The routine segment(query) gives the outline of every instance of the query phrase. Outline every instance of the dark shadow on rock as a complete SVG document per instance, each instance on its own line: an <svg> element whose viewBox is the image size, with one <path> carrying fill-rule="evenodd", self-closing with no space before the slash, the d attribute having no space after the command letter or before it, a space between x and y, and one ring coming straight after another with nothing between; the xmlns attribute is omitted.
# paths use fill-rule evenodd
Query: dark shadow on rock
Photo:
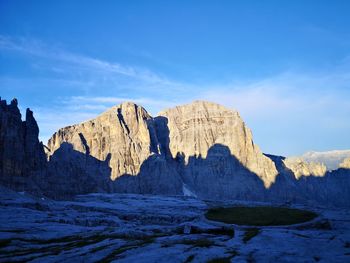
<svg viewBox="0 0 350 263"><path fill-rule="evenodd" d="M83 134L81 133L79 133L79 136L84 147L87 155L91 154L90 153L90 147L89 147L85 138Z"/></svg>
<svg viewBox="0 0 350 263"><path fill-rule="evenodd" d="M214 144L208 151L206 156L186 156L182 153L172 156L169 146L170 142L167 118L161 116L146 121L151 137L150 156L143 162L137 175L124 175L113 181L111 180L110 153L103 162L90 155L90 150L83 135L79 134L81 140L85 148L85 153L74 150L73 146L68 143L63 143L50 158L49 162L46 162L43 146L38 140L39 129L31 111L27 110L26 121L22 122L16 99L9 105L0 98L0 183L18 191L29 191L33 193L42 193L50 198L63 199L70 198L77 194L83 194L95 192L119 192L149 194L182 195L185 186L187 192L191 192L202 199L221 200L225 199L232 200L273 201L292 203L350 206L350 169L339 169L326 173L323 177L311 176L303 176L296 179L292 171L287 168L283 162L284 157L279 156L267 155L275 164L279 173L274 183L266 190L261 178L248 169L232 154L227 146L220 144ZM130 132L123 118L119 118L122 125Z"/></svg>
<svg viewBox="0 0 350 263"><path fill-rule="evenodd" d="M302 176L297 179L292 171L284 165L283 160L286 158L279 156L265 155L275 162L278 172L278 174L275 181L268 190L269 199L276 201L284 201L291 204L294 203L298 203L311 205L332 206L350 206L350 169L339 168L339 169L332 171L328 171L322 176L316 176L312 175L306 176Z"/></svg>
<svg viewBox="0 0 350 263"><path fill-rule="evenodd" d="M140 168L140 172L136 175L130 175L126 174L120 177L115 180L114 188L117 192L151 194L172 194L183 195L183 185L199 197L206 199L235 199L248 200L265 199L264 184L257 175L253 173L248 169L232 154L227 146L220 144L213 145L208 151L206 158L199 156L190 156L186 158L183 153L178 153L175 158L172 157L169 146L170 142L169 134L168 121L166 117L160 116L154 119L154 121L158 143L160 149L159 154L152 155L144 161Z"/></svg>
<svg viewBox="0 0 350 263"><path fill-rule="evenodd" d="M128 134L130 134L130 130L124 119L123 115L121 111L121 108L118 108L117 112L118 118L122 127L123 125L127 131Z"/></svg>
<svg viewBox="0 0 350 263"><path fill-rule="evenodd" d="M111 176L111 168L109 167L110 153L107 157L105 161L101 161L88 154L82 153L73 149L73 146L69 143L65 142L59 147L49 159L47 173L44 178L37 178L38 184L45 194L48 197L56 199L67 199L77 194L83 194L95 192L112 192L110 176Z"/></svg>
<svg viewBox="0 0 350 263"><path fill-rule="evenodd" d="M114 182L113 187L115 191L125 193L155 194L172 195L182 195L182 183L180 174L178 173L176 161L171 158L171 154L169 148L169 131L167 118L163 117L157 117L148 124L151 137L151 148L160 148L152 151L154 153L145 160L141 165L139 173L136 175L125 174L117 178Z"/></svg>
<svg viewBox="0 0 350 263"><path fill-rule="evenodd" d="M267 189L260 177L247 168L232 154L227 146L220 144L215 144L209 149L206 157L198 156L191 156L187 157L182 153L178 153L176 157L172 157L169 147L170 140L169 135L168 121L166 117L155 117L156 132L161 153L150 156L141 166L140 171L137 175L123 175L115 180L114 190L118 192L149 194L183 194L183 186L200 198L214 200L270 201L287 204L297 203L313 205L331 205L348 206L350 202L350 170L344 169L328 172L322 177L306 176L296 179L292 171L287 168L282 161L286 158L281 156L267 155L275 164L279 173L276 177L275 182ZM343 199L339 199L339 194L343 195Z"/></svg>
<svg viewBox="0 0 350 263"><path fill-rule="evenodd" d="M169 160L172 159L171 156L169 145L170 144L170 140L169 136L170 132L168 126L168 121L167 117L159 116L154 118L155 127L156 129L156 133L160 147L160 154Z"/></svg>
<svg viewBox="0 0 350 263"><path fill-rule="evenodd" d="M197 196L201 198L215 200L223 199L246 200L265 200L265 189L262 180L254 173L248 169L232 154L227 146L220 144L215 144L211 147L210 147L205 158L201 156L191 156L188 158L188 162L183 164L183 168L181 173L184 181L189 188L194 190Z"/></svg>

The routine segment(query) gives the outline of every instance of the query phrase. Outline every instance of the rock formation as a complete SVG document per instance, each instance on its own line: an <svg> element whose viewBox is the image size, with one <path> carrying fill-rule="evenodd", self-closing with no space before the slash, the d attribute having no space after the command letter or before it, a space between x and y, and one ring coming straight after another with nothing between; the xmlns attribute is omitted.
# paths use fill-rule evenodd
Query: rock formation
<svg viewBox="0 0 350 263"><path fill-rule="evenodd" d="M274 182L277 172L275 165L271 160L262 154L258 146L254 144L251 131L245 124L240 117L237 111L230 110L220 105L203 101L196 101L192 103L161 112L159 115L167 118L169 132L169 149L173 159L179 154L183 154L186 164L191 156L206 158L210 148L216 144L227 145L230 154L234 156L240 164L260 177L267 188Z"/></svg>
<svg viewBox="0 0 350 263"><path fill-rule="evenodd" d="M343 161L339 166L339 168L348 169L350 169L350 157L343 160Z"/></svg>
<svg viewBox="0 0 350 263"><path fill-rule="evenodd" d="M153 119L146 111L145 109L131 102L127 102L117 106L113 107L92 120L79 124L63 128L56 132L48 142L49 151L51 156L59 147L62 143L67 142L71 144L74 150L90 155L103 162L110 154L109 164L112 169L111 178L114 180L124 174L133 175L137 175L143 162L153 153L158 153L158 146Z"/></svg>
<svg viewBox="0 0 350 263"><path fill-rule="evenodd" d="M192 195L202 199L270 201L330 205L350 206L350 159L345 159L337 170L327 172L325 164L306 161L300 158L285 158L280 156L264 155L253 142L251 132L246 126L237 112L213 103L198 101L164 111L154 118L149 115L146 110L135 104L129 102L113 107L92 120L63 128L56 132L49 141L48 147L44 147L38 140L39 129L31 111L27 109L26 120L22 122L16 99L9 105L0 100L0 183L16 190L27 191L57 199L66 199L78 194L97 192L111 192L172 195ZM340 191L343 198L338 198Z"/></svg>
<svg viewBox="0 0 350 263"><path fill-rule="evenodd" d="M238 191L241 196L242 189L234 191L221 188L224 185L244 188L244 183L251 174L257 174L267 188L274 182L277 172L274 163L262 154L257 146L253 143L251 131L247 127L236 112L210 102L196 101L196 102L164 111L158 117L153 118L141 107L129 102L114 107L92 120L86 122L61 129L53 135L48 144L50 154L54 153L63 143L70 143L74 150L91 156L101 161L105 160L106 156L110 156L109 165L111 169L111 178L114 180L122 176L124 176L113 185L119 191L126 192L179 194L182 190L182 181L206 195L217 195L220 191L222 196L235 196ZM229 162L226 170L225 179L229 184L223 182L209 191L205 190L211 185L210 178L219 176L216 171L206 168L216 164L217 156L222 154L228 158L232 158L236 161ZM185 162L181 164L180 159L176 159L180 154ZM216 154L207 159L208 152ZM201 178L193 177L197 174L201 174ZM129 176L137 175L137 179Z"/></svg>
<svg viewBox="0 0 350 263"><path fill-rule="evenodd" d="M307 162L322 163L327 167L327 170L334 170L338 168L341 162L342 163L346 158L350 158L350 150L334 150L332 151L319 152L313 151L307 152L300 156L301 159Z"/></svg>
<svg viewBox="0 0 350 263"><path fill-rule="evenodd" d="M61 145L49 159L47 173L44 178L37 178L37 183L42 191L47 196L57 199L68 199L77 194L81 194L103 192L112 192L112 185L110 177L111 171L108 163L109 161L109 156L105 161L101 161L87 154L83 154L80 152L73 149L73 145L64 142Z"/></svg>
<svg viewBox="0 0 350 263"><path fill-rule="evenodd" d="M33 116L33 112L27 108L26 113L26 121L21 121L21 114L18 108L16 99L12 100L8 106L6 101L0 99L0 181L6 185L10 185L19 190L27 188L30 180L34 176L41 174L45 171L46 165L45 153L43 148L43 144L38 140L39 128Z"/></svg>
<svg viewBox="0 0 350 263"><path fill-rule="evenodd" d="M283 161L287 168L288 168L293 171L294 175L298 179L302 176L324 176L327 171L327 167L322 163L314 162L308 162L300 158L294 157L290 158L288 158Z"/></svg>

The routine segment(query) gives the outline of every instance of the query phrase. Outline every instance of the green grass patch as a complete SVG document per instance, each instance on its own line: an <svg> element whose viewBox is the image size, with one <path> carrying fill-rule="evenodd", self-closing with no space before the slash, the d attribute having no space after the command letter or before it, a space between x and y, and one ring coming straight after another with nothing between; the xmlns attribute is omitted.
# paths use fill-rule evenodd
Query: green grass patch
<svg viewBox="0 0 350 263"><path fill-rule="evenodd" d="M317 217L317 214L309 211L297 209L278 207L259 206L257 207L239 207L219 208L215 208L209 209L205 215L207 219L232 224L242 225L261 226L269 226L288 225L301 223L309 221Z"/></svg>

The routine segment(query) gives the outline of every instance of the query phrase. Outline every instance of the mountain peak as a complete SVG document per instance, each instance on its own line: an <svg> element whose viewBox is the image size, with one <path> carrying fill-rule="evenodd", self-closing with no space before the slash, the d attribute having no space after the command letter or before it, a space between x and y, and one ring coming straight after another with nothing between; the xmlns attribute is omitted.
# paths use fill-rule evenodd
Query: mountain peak
<svg viewBox="0 0 350 263"><path fill-rule="evenodd" d="M228 108L220 104L213 102L202 100L194 100L192 102L176 106L175 107L166 109L160 112L158 115L163 115L170 111L174 110L176 111L183 112L196 113L201 112L204 114L210 112L213 114L214 112L221 113L229 114L233 114L239 117L239 113L236 110Z"/></svg>

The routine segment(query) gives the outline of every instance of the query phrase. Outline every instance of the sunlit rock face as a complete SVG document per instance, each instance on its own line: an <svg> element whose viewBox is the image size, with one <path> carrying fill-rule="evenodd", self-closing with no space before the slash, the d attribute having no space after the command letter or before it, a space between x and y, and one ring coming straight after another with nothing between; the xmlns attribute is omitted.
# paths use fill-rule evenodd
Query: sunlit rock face
<svg viewBox="0 0 350 263"><path fill-rule="evenodd" d="M339 168L350 169L350 157L343 160L343 161L339 166Z"/></svg>
<svg viewBox="0 0 350 263"><path fill-rule="evenodd" d="M322 163L314 162L308 162L302 159L302 158L293 157L291 158L287 158L283 161L287 168L288 168L293 171L294 175L298 179L302 176L324 176L327 171L327 167Z"/></svg>
<svg viewBox="0 0 350 263"><path fill-rule="evenodd" d="M259 201L301 203L342 206L350 206L350 160L345 158L339 167L343 168L327 172L325 165L298 158L286 158L279 156L263 155L253 142L251 133L237 113L217 104L199 101L164 111L154 119L141 107L129 102L113 107L92 120L61 129L53 135L45 149L38 139L39 130L31 110L26 111L26 120L22 122L16 99L8 105L2 100L0 106L0 183L16 190L26 191L57 199L68 199L76 195L94 192L105 193L130 193L176 195L191 195L202 199ZM339 192L343 196L339 200Z"/></svg>
<svg viewBox="0 0 350 263"><path fill-rule="evenodd" d="M350 158L350 150L334 150L330 151L320 152L313 151L307 152L300 156L304 161L310 162L323 163L327 168L327 170L333 170L338 169L340 164L347 158Z"/></svg>
<svg viewBox="0 0 350 263"><path fill-rule="evenodd" d="M109 110L92 120L79 124L63 128L56 132L49 141L48 146L51 154L60 147L63 142L67 142L73 145L74 150L93 156L99 160L103 161L110 155L109 165L112 169L111 178L115 179L123 175L136 175L141 174L140 167L153 153L167 159L166 169L157 167L154 171L162 170L162 174L174 174L170 179L181 176L173 170L178 165L170 160L181 154L184 158L187 166L190 157L198 157L206 159L209 149L215 145L223 145L227 147L230 155L237 159L237 163L228 170L228 175L242 174L242 167L259 176L267 188L274 182L277 172L274 163L262 154L258 147L253 143L251 131L247 128L237 112L210 102L197 101L190 104L167 110L161 113L156 118L152 118L143 108L132 103L124 103ZM148 171L151 160L143 168Z"/></svg>
<svg viewBox="0 0 350 263"><path fill-rule="evenodd" d="M60 146L63 142L67 142L73 145L74 150L90 155L103 162L110 155L109 165L112 169L111 176L113 180L124 174L133 175L137 175L143 162L153 153L158 153L158 145L153 120L144 108L130 102L127 102L120 105L113 107L92 120L79 124L62 128L52 136L48 143L50 154L53 154Z"/></svg>
<svg viewBox="0 0 350 263"><path fill-rule="evenodd" d="M271 160L263 155L258 146L253 142L251 130L245 124L240 117L237 111L230 110L223 106L213 103L202 101L195 101L195 102L163 111L159 115L167 118L167 123L169 131L169 149L172 157L174 158L179 154L183 155L187 164L190 157L198 157L206 159L209 149L216 144L224 145L228 147L230 154L234 156L240 164L260 177L266 187L268 187L274 182L277 172L275 165ZM239 169L233 169L232 172L236 170L239 174Z"/></svg>
<svg viewBox="0 0 350 263"><path fill-rule="evenodd" d="M20 190L28 187L29 182L28 178L44 173L46 168L46 162L44 150L42 143L38 141L39 128L33 116L33 112L27 108L26 113L26 120L22 122L20 111L19 111L16 99L12 100L10 104L0 98L0 181L7 185L10 185L16 189Z"/></svg>

